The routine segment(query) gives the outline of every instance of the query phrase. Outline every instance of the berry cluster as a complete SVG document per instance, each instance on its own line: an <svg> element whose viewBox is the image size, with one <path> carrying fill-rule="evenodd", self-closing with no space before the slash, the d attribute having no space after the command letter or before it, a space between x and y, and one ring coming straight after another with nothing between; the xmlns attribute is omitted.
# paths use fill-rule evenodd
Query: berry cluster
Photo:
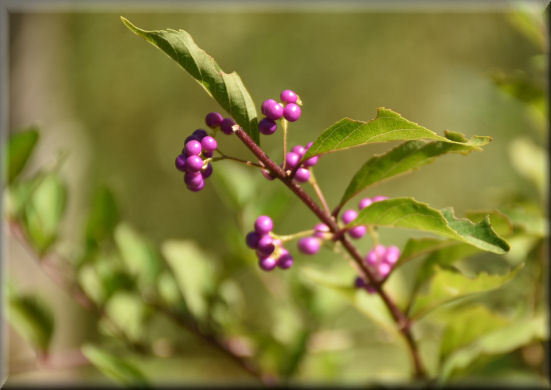
<svg viewBox="0 0 551 390"><path fill-rule="evenodd" d="M386 247L380 244L375 246L371 251L369 251L364 260L365 264L371 269L376 277L380 280L386 279L401 256L401 252L399 248L395 246ZM366 281L366 280L359 276L355 279L355 286L358 288L365 288L368 292L373 293L375 292L375 288Z"/></svg>
<svg viewBox="0 0 551 390"><path fill-rule="evenodd" d="M185 145L180 155L176 157L175 165L178 170L185 172L184 180L188 189L194 192L202 190L205 185L205 179L211 176L213 169L210 159L217 147L217 141L212 137L203 129L196 129L185 141Z"/></svg>
<svg viewBox="0 0 551 390"><path fill-rule="evenodd" d="M285 165L286 169L294 169L300 164L294 176L295 180L301 183L307 182L310 178L311 174L309 168L317 164L320 156L314 156L301 163L300 162L301 160L313 143L311 142L305 146L299 145L294 146L289 153L288 152L285 158ZM274 180L274 177L271 176L268 170L263 169L261 172L266 179L270 180ZM283 168L283 162L279 165Z"/></svg>
<svg viewBox="0 0 551 390"><path fill-rule="evenodd" d="M262 270L267 271L273 270L276 266L282 269L289 269L293 264L293 259L289 252L283 246L282 242L278 239L274 239L272 232L274 224L271 218L267 216L259 216L256 220L254 226L254 231L249 232L246 237L246 245L252 249L255 249L259 260L259 265Z"/></svg>
<svg viewBox="0 0 551 390"><path fill-rule="evenodd" d="M233 134L233 130L232 127L237 123L231 118L224 118L220 113L216 112L211 112L206 115L205 120L206 125L212 129L215 129L219 127L222 132L227 135Z"/></svg>
<svg viewBox="0 0 551 390"><path fill-rule="evenodd" d="M365 225L360 225L352 228L347 231L349 236L354 239L358 239L362 237L366 234L367 228ZM389 198L385 196L376 196L372 198L363 198L359 203L359 211L369 206L373 203L384 200ZM341 219L344 224L348 224L354 220L358 215L358 211L350 209L342 213Z"/></svg>
<svg viewBox="0 0 551 390"><path fill-rule="evenodd" d="M297 94L291 90L288 89L281 92L280 97L281 103L273 99L265 100L262 105L261 110L265 116L259 123L258 127L260 132L265 135L272 135L277 129L277 125L276 121L283 117L290 122L296 122L301 116L300 100Z"/></svg>
<svg viewBox="0 0 551 390"><path fill-rule="evenodd" d="M303 237L298 242L298 249L303 253L308 255L312 255L318 252L321 246L322 241L330 238L331 236L329 227L326 224L320 223L314 227L314 231L313 236Z"/></svg>

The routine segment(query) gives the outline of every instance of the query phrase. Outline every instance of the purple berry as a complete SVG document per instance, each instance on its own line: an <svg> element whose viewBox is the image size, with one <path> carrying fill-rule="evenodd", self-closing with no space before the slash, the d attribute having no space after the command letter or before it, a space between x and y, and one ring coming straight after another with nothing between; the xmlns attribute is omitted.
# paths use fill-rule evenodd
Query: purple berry
<svg viewBox="0 0 551 390"><path fill-rule="evenodd" d="M286 249L281 249L280 254L280 255L277 260L277 266L282 269L286 269L290 268L293 264L293 258Z"/></svg>
<svg viewBox="0 0 551 390"><path fill-rule="evenodd" d="M203 151L210 152L214 152L217 148L217 143L216 139L210 136L206 136L201 140L201 144Z"/></svg>
<svg viewBox="0 0 551 390"><path fill-rule="evenodd" d="M283 116L290 122L294 122L298 120L300 118L301 114L301 109L299 105L292 103L288 103L285 107L283 111Z"/></svg>
<svg viewBox="0 0 551 390"><path fill-rule="evenodd" d="M280 95L280 100L285 103L296 103L298 99L298 97L294 91L287 89L283 91L282 91Z"/></svg>
<svg viewBox="0 0 551 390"><path fill-rule="evenodd" d="M391 267L389 264L385 263L381 263L380 265L379 263L378 269L379 275L384 278L389 275L390 271L391 271Z"/></svg>
<svg viewBox="0 0 551 390"><path fill-rule="evenodd" d="M232 126L233 126L235 125L235 121L231 118L224 118L221 123L220 126L221 131L225 134L230 135L233 133Z"/></svg>
<svg viewBox="0 0 551 390"><path fill-rule="evenodd" d="M219 127L223 120L223 116L220 113L216 112L211 112L206 115L205 120L206 125L211 128L214 128Z"/></svg>
<svg viewBox="0 0 551 390"><path fill-rule="evenodd" d="M366 234L367 229L365 225L359 225L361 226L356 226L349 230L348 231L349 236L355 239L358 239L362 237Z"/></svg>
<svg viewBox="0 0 551 390"><path fill-rule="evenodd" d="M319 156L314 156L306 160L303 164L304 167L310 167L316 165L319 159Z"/></svg>
<svg viewBox="0 0 551 390"><path fill-rule="evenodd" d="M269 235L264 235L259 239L257 247L257 252L262 254L263 255L269 255L274 252L275 248L275 246L272 239Z"/></svg>
<svg viewBox="0 0 551 390"><path fill-rule="evenodd" d="M261 109L262 113L267 117L272 120L276 120L280 119L283 115L284 110L283 105L282 105L273 99L268 99L263 102Z"/></svg>
<svg viewBox="0 0 551 390"><path fill-rule="evenodd" d="M268 216L266 216L262 215L257 218L254 225L255 229L255 231L261 235L264 235L269 233L273 228L273 220Z"/></svg>
<svg viewBox="0 0 551 390"><path fill-rule="evenodd" d="M381 195L377 196L376 196L372 198L372 203L377 202L389 199L389 198L385 196L379 196Z"/></svg>
<svg viewBox="0 0 551 390"><path fill-rule="evenodd" d="M378 262L378 260L377 255L374 250L370 250L372 251L369 251L365 258L365 261L370 265L375 267Z"/></svg>
<svg viewBox="0 0 551 390"><path fill-rule="evenodd" d="M203 181L203 178L200 172L186 172L184 176L184 180L186 184L190 186L195 187L199 186Z"/></svg>
<svg viewBox="0 0 551 390"><path fill-rule="evenodd" d="M289 152L286 156L286 166L291 169L297 166L301 158L299 155L293 152Z"/></svg>
<svg viewBox="0 0 551 390"><path fill-rule="evenodd" d="M273 257L269 256L264 258L259 259L259 265L261 269L265 271L269 271L273 270L276 266L277 264L277 260Z"/></svg>
<svg viewBox="0 0 551 390"><path fill-rule="evenodd" d="M347 210L342 214L341 219L344 224L348 224L356 218L358 214L357 211L353 210L354 209L350 209L348 210Z"/></svg>
<svg viewBox="0 0 551 390"><path fill-rule="evenodd" d="M195 155L192 155L186 158L186 169L188 172L192 172L199 171L202 169L203 165L203 161L199 156Z"/></svg>
<svg viewBox="0 0 551 390"><path fill-rule="evenodd" d="M356 288L365 288L367 285L366 281L360 276L357 276L354 284Z"/></svg>
<svg viewBox="0 0 551 390"><path fill-rule="evenodd" d="M310 172L308 169L301 167L296 171L295 177L296 181L301 183L306 182L309 180L310 176Z"/></svg>
<svg viewBox="0 0 551 390"><path fill-rule="evenodd" d="M184 143L185 144L186 144L191 141L194 140L199 140L199 138L193 135L188 136L185 140ZM185 146L184 149L181 151L184 152L185 150Z"/></svg>
<svg viewBox="0 0 551 390"><path fill-rule="evenodd" d="M321 243L319 239L314 237L304 237L299 240L298 245L299 250L303 253L308 255L312 255L318 252L320 248Z"/></svg>
<svg viewBox="0 0 551 390"><path fill-rule="evenodd" d="M297 145L293 147L291 151L297 154L302 158L306 152L306 150L304 146L300 145Z"/></svg>
<svg viewBox="0 0 551 390"><path fill-rule="evenodd" d="M257 232L253 231L252 231L248 233L246 237L246 243L248 247L252 249L256 249L258 245L258 243L261 237Z"/></svg>
<svg viewBox="0 0 551 390"><path fill-rule="evenodd" d="M372 285L367 285L366 287L366 291L371 294L373 294L377 291L376 290Z"/></svg>
<svg viewBox="0 0 551 390"><path fill-rule="evenodd" d="M208 163L207 167L201 171L201 176L202 174L203 179L206 179L212 175L213 171L213 167L211 163Z"/></svg>
<svg viewBox="0 0 551 390"><path fill-rule="evenodd" d="M386 252L386 247L383 245L379 244L373 249L379 259L381 259L384 255Z"/></svg>
<svg viewBox="0 0 551 390"><path fill-rule="evenodd" d="M365 208L366 207L370 206L373 202L370 198L363 198L359 203L359 209L361 210Z"/></svg>
<svg viewBox="0 0 551 390"><path fill-rule="evenodd" d="M187 185L187 187L190 191L197 192L203 189L205 185L205 183L203 180L199 185L195 186L189 185Z"/></svg>
<svg viewBox="0 0 551 390"><path fill-rule="evenodd" d="M196 140L201 141L204 137L208 136L208 134L206 130L202 129L197 129L192 133L192 137L195 137Z"/></svg>
<svg viewBox="0 0 551 390"><path fill-rule="evenodd" d="M321 239L325 238L330 231L329 227L326 224L320 223L314 227L314 237L321 238Z"/></svg>
<svg viewBox="0 0 551 390"><path fill-rule="evenodd" d="M196 140L191 140L185 144L185 151L188 156L193 155L200 155L202 151L202 147L200 142Z"/></svg>
<svg viewBox="0 0 551 390"><path fill-rule="evenodd" d="M202 155L203 155L204 158L208 158L213 157L213 152L203 151Z"/></svg>
<svg viewBox="0 0 551 390"><path fill-rule="evenodd" d="M270 135L274 133L277 129L277 125L275 121L266 117L261 120L258 125L259 132L265 135Z"/></svg>
<svg viewBox="0 0 551 390"><path fill-rule="evenodd" d="M310 148L313 144L313 142L310 142L306 144L305 148L306 150L310 149Z"/></svg>
<svg viewBox="0 0 551 390"><path fill-rule="evenodd" d="M394 246L389 246L386 250L386 251L383 257L383 261L387 263L392 266L393 265L397 262L400 257L401 253L400 249L398 247Z"/></svg>
<svg viewBox="0 0 551 390"><path fill-rule="evenodd" d="M186 157L182 156L184 155L179 155L176 157L175 164L176 168L181 171L185 171L186 163Z"/></svg>

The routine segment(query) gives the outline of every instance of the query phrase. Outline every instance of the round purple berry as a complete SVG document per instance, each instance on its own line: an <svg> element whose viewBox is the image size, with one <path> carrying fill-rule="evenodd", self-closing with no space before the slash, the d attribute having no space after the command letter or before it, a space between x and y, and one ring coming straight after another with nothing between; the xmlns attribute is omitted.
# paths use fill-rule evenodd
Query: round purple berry
<svg viewBox="0 0 551 390"><path fill-rule="evenodd" d="M192 137L195 137L196 140L200 141L205 137L208 135L207 131L203 129L197 129L192 133Z"/></svg>
<svg viewBox="0 0 551 390"><path fill-rule="evenodd" d="M186 163L186 157L182 155L178 155L176 158L175 163L176 168L181 171L185 171Z"/></svg>
<svg viewBox="0 0 551 390"><path fill-rule="evenodd" d="M257 218L254 225L255 229L256 232L262 235L268 234L273 229L274 223L273 225L273 220L268 216L266 216L262 215Z"/></svg>
<svg viewBox="0 0 551 390"><path fill-rule="evenodd" d="M367 285L366 281L360 276L357 276L354 284L356 288L365 288Z"/></svg>
<svg viewBox="0 0 551 390"><path fill-rule="evenodd" d="M204 158L208 158L213 157L213 152L211 152L203 150L203 153L202 154Z"/></svg>
<svg viewBox="0 0 551 390"><path fill-rule="evenodd" d="M306 150L304 146L300 145L297 145L293 147L291 151L297 154L302 158L306 152Z"/></svg>
<svg viewBox="0 0 551 390"><path fill-rule="evenodd" d="M301 158L299 155L293 152L289 152L286 156L286 166L291 169L296 167L298 164Z"/></svg>
<svg viewBox="0 0 551 390"><path fill-rule="evenodd" d="M309 180L310 176L310 172L308 169L301 167L296 171L295 177L296 181L301 183L306 182Z"/></svg>
<svg viewBox="0 0 551 390"><path fill-rule="evenodd" d="M277 125L275 121L266 117L261 120L258 125L259 132L265 135L270 135L274 133L277 129Z"/></svg>
<svg viewBox="0 0 551 390"><path fill-rule="evenodd" d="M277 260L277 266L282 269L286 269L290 268L293 264L293 258L286 249L282 248L280 252L280 255Z"/></svg>
<svg viewBox="0 0 551 390"><path fill-rule="evenodd" d="M203 189L205 185L205 183L206 182L202 181L201 182L199 185L195 186L191 185L187 185L187 187L190 191L197 192Z"/></svg>
<svg viewBox="0 0 551 390"><path fill-rule="evenodd" d="M377 202L389 199L387 196L382 196L378 195L380 196L376 196L372 198L372 203Z"/></svg>
<svg viewBox="0 0 551 390"><path fill-rule="evenodd" d="M312 255L318 252L320 248L321 243L319 239L315 237L304 237L299 240L298 245L298 249L303 253L308 255Z"/></svg>
<svg viewBox="0 0 551 390"><path fill-rule="evenodd" d="M366 263L372 266L376 266L378 262L378 258L377 255L374 250L370 250L372 251L369 251L365 258Z"/></svg>
<svg viewBox="0 0 551 390"><path fill-rule="evenodd" d="M269 171L264 169L261 169L261 172L263 176L267 179L271 181L275 179L275 177L271 176Z"/></svg>
<svg viewBox="0 0 551 390"><path fill-rule="evenodd" d="M208 163L207 167L201 171L201 176L202 174L203 179L206 179L212 175L213 171L213 167L211 163Z"/></svg>
<svg viewBox="0 0 551 390"><path fill-rule="evenodd" d="M200 172L186 172L184 176L184 180L186 184L190 186L195 187L199 186L203 182L203 178Z"/></svg>
<svg viewBox="0 0 551 390"><path fill-rule="evenodd" d="M259 261L259 265L261 269L265 271L269 271L273 270L276 266L277 265L277 261L274 257L268 256L269 257L260 258Z"/></svg>
<svg viewBox="0 0 551 390"><path fill-rule="evenodd" d="M321 239L325 238L330 231L329 227L326 224L320 223L314 226L314 237L321 238Z"/></svg>
<svg viewBox="0 0 551 390"><path fill-rule="evenodd" d="M391 267L389 264L385 263L381 263L380 265L379 263L378 269L379 275L384 278L389 275L390 271L391 271Z"/></svg>
<svg viewBox="0 0 551 390"><path fill-rule="evenodd" d="M194 140L199 140L199 138L193 135L188 136L185 140L184 143L185 144L186 144L191 141ZM184 148L182 151L183 153L185 150L185 145Z"/></svg>
<svg viewBox="0 0 551 390"><path fill-rule="evenodd" d="M359 203L359 209L361 210L371 205L374 202L369 198L363 198Z"/></svg>
<svg viewBox="0 0 551 390"><path fill-rule="evenodd" d="M225 134L227 135L231 135L233 133L232 126L236 125L235 124L235 121L231 118L224 118L221 123L220 126L221 131Z"/></svg>
<svg viewBox="0 0 551 390"><path fill-rule="evenodd" d="M298 120L300 118L301 114L301 107L294 103L288 103L283 110L283 116L290 122L294 122Z"/></svg>
<svg viewBox="0 0 551 390"><path fill-rule="evenodd" d="M263 235L259 240L256 248L259 253L263 255L269 255L274 252L275 248L275 246L272 239L269 235Z"/></svg>
<svg viewBox="0 0 551 390"><path fill-rule="evenodd" d="M248 247L252 249L256 249L258 245L258 243L261 237L257 232L253 231L252 231L248 233L246 237L246 243Z"/></svg>
<svg viewBox="0 0 551 390"><path fill-rule="evenodd" d="M386 247L383 245L379 244L373 249L379 259L381 259L384 255L386 252Z"/></svg>
<svg viewBox="0 0 551 390"><path fill-rule="evenodd" d="M363 237L366 233L367 229L365 225L359 225L361 226L356 226L354 227L349 230L348 231L349 236L355 239L358 239Z"/></svg>
<svg viewBox="0 0 551 390"><path fill-rule="evenodd" d="M399 248L395 246L390 246L386 248L386 251L383 257L383 261L391 265L394 265L398 260L400 258L401 252Z"/></svg>
<svg viewBox="0 0 551 390"><path fill-rule="evenodd" d="M296 103L298 99L298 98L297 94L294 91L287 89L283 91L282 91L280 95L280 100L285 103Z"/></svg>
<svg viewBox="0 0 551 390"><path fill-rule="evenodd" d="M376 291L375 287L371 285L368 284L366 287L366 291L371 294L374 294Z"/></svg>
<svg viewBox="0 0 551 390"><path fill-rule="evenodd" d="M210 136L205 136L201 141L201 145L203 150L207 152L214 152L217 148L217 143L216 139Z"/></svg>
<svg viewBox="0 0 551 390"><path fill-rule="evenodd" d="M350 209L348 210L347 210L342 214L341 219L344 224L348 224L356 218L358 214L357 211L353 210L354 209Z"/></svg>
<svg viewBox="0 0 551 390"><path fill-rule="evenodd" d="M282 105L273 99L268 99L263 102L261 109L262 113L267 117L272 120L276 120L280 119L283 115L284 111L283 105Z"/></svg>
<svg viewBox="0 0 551 390"><path fill-rule="evenodd" d="M224 118L223 117L220 113L216 112L211 112L206 115L205 120L206 125L211 128L215 128L219 126L222 122Z"/></svg>
<svg viewBox="0 0 551 390"><path fill-rule="evenodd" d="M313 144L313 142L310 142L306 144L305 148L306 150L310 149L310 148Z"/></svg>
<svg viewBox="0 0 551 390"><path fill-rule="evenodd" d="M199 156L195 155L192 155L186 158L186 169L188 172L192 172L199 171L202 169L203 165L203 161Z"/></svg>
<svg viewBox="0 0 551 390"><path fill-rule="evenodd" d="M202 147L200 142L196 140L191 140L186 143L185 147L185 151L188 156L193 155L200 155L202 151Z"/></svg>
<svg viewBox="0 0 551 390"><path fill-rule="evenodd" d="M319 156L314 156L304 161L303 166L306 167L310 167L316 165L319 159Z"/></svg>

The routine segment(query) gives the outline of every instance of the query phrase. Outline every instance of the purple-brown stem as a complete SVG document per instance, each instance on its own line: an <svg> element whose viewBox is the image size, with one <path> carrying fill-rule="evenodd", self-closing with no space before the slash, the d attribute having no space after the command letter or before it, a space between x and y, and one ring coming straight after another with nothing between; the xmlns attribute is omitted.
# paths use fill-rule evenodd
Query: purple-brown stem
<svg viewBox="0 0 551 390"><path fill-rule="evenodd" d="M414 364L415 377L423 380L426 376L420 357L417 346L411 332L411 321L397 306L382 288L381 284L369 269L365 265L361 256L353 244L342 234L338 239L357 264L364 275L379 295L389 310L399 329L405 338ZM330 214L326 212L293 180L293 176L287 176L284 170L268 157L264 151L240 128L235 130L235 134L260 161L271 171L272 175L281 180L291 191L295 193L308 208L324 223L329 227L332 233L336 234L340 229L334 218Z"/></svg>

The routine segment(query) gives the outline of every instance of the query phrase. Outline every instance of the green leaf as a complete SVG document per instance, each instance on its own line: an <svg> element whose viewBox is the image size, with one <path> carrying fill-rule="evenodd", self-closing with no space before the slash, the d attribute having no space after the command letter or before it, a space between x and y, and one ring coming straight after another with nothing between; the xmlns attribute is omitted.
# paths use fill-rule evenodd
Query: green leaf
<svg viewBox="0 0 551 390"><path fill-rule="evenodd" d="M474 278L466 276L458 272L441 268L437 265L434 269L434 275L424 290L417 295L410 311L411 317L419 318L438 307L456 300L478 293L485 292L499 288L513 278L522 266L517 267L508 273L501 275L490 275L486 273L481 273Z"/></svg>
<svg viewBox="0 0 551 390"><path fill-rule="evenodd" d="M232 209L240 209L252 201L254 196L258 193L251 170L229 162L228 164L218 163L216 169L219 174L213 176L216 189L219 195L228 205Z"/></svg>
<svg viewBox="0 0 551 390"><path fill-rule="evenodd" d="M475 150L479 150L490 141L491 137L474 136L470 139L459 133L449 131L445 133L445 137L440 136L434 132L404 118L397 113L389 109L381 107L377 109L377 117L369 122L358 121L347 118L342 119L324 131L313 144L305 155L303 161L313 156L337 151L372 143L426 139L467 146Z"/></svg>
<svg viewBox="0 0 551 390"><path fill-rule="evenodd" d="M539 192L541 197L544 198L548 192L548 155L546 150L537 145L527 137L518 137L510 143L509 152L510 158L514 168L525 178L534 183Z"/></svg>
<svg viewBox="0 0 551 390"><path fill-rule="evenodd" d="M451 245L455 245L457 241L451 240L444 240L433 238L413 238L408 240L404 248L398 261L396 266L400 265L406 262L418 257L432 252Z"/></svg>
<svg viewBox="0 0 551 390"><path fill-rule="evenodd" d="M353 177L344 194L340 202L341 205L358 193L369 186L397 175L408 173L432 162L439 156L449 153L456 153L467 154L474 150L480 150L480 147L491 141L488 137L485 143L481 143L477 145L469 144L460 144L438 141L431 142L417 141L408 141L383 154L375 156L368 160Z"/></svg>
<svg viewBox="0 0 551 390"><path fill-rule="evenodd" d="M547 339L548 334L545 316L535 316L537 317L520 320L485 334L467 346L453 353L446 359L442 365L439 380L444 381L452 374L454 370L466 367L478 357L481 355L494 355L508 353L535 340L540 340Z"/></svg>
<svg viewBox="0 0 551 390"><path fill-rule="evenodd" d="M4 155L3 162L3 174L4 178L8 183L12 183L15 178L19 175L25 166L39 138L39 133L37 127L30 127L27 130L11 134L8 139L3 151Z"/></svg>
<svg viewBox="0 0 551 390"><path fill-rule="evenodd" d="M162 244L161 250L169 265L173 271L181 292L184 297L190 311L199 318L204 318L208 311L207 296L213 291L215 279L212 258L202 251L196 244L191 241L182 241L170 240Z"/></svg>
<svg viewBox="0 0 551 390"><path fill-rule="evenodd" d="M255 105L250 95L238 74L234 72L228 74L223 71L213 58L196 44L190 34L183 30L175 30L171 29L151 31L143 30L135 26L125 18L121 17L122 22L137 35L142 37L158 48L173 59L181 66L204 88L206 92L218 102L256 143L259 144L258 120Z"/></svg>
<svg viewBox="0 0 551 390"><path fill-rule="evenodd" d="M14 292L9 294L9 308L8 319L14 329L36 348L45 353L46 353L50 345L54 331L54 317L52 311L40 297L32 294L18 294Z"/></svg>
<svg viewBox="0 0 551 390"><path fill-rule="evenodd" d="M145 329L144 324L147 314L147 308L139 295L135 293L123 291L118 291L106 302L105 310L107 317L115 323L119 330L120 328L130 340L137 342L143 338Z"/></svg>
<svg viewBox="0 0 551 390"><path fill-rule="evenodd" d="M454 216L452 208L440 210L432 209L425 203L418 202L412 198L397 198L376 202L361 210L357 218L346 226L367 225L375 225L422 230L464 242L483 250L499 254L509 251L509 244L494 232L487 218L477 224L467 219L458 219Z"/></svg>
<svg viewBox="0 0 551 390"><path fill-rule="evenodd" d="M505 236L509 235L513 233L513 224L509 217L502 212L498 210L485 210L481 211L466 211L466 217L472 221L478 223L484 220L488 216L492 227L495 232L500 235Z"/></svg>
<svg viewBox="0 0 551 390"><path fill-rule="evenodd" d="M37 187L33 192L24 210L24 226L30 240L34 247L41 255L45 253L56 240L58 235L59 226L66 207L67 195L66 185L62 181L56 173L48 173L40 182Z"/></svg>
<svg viewBox="0 0 551 390"><path fill-rule="evenodd" d="M123 222L116 226L114 235L116 243L124 263L132 275L136 276L140 285L150 287L154 285L157 277L161 270L161 260L159 255L153 245L147 241L139 234L127 224Z"/></svg>
<svg viewBox="0 0 551 390"><path fill-rule="evenodd" d="M92 201L92 205L88 217L85 233L86 244L88 248L95 248L99 242L109 237L113 234L115 227L119 221L119 213L113 193L106 187L101 187L96 190Z"/></svg>
<svg viewBox="0 0 551 390"><path fill-rule="evenodd" d="M117 382L127 386L148 387L146 376L133 364L125 359L114 355L96 346L90 344L86 344L81 349L85 357L97 368L104 374Z"/></svg>

